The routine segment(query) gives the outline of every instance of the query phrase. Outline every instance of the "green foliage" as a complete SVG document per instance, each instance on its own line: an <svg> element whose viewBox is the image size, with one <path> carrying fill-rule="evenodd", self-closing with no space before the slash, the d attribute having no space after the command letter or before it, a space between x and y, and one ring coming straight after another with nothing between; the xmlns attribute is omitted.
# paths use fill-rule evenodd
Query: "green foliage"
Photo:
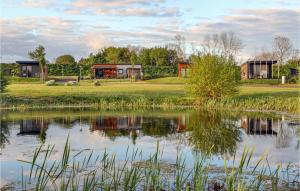
<svg viewBox="0 0 300 191"><path fill-rule="evenodd" d="M75 58L71 55L62 55L58 57L57 56L55 63L56 64L72 64L76 63Z"/></svg>
<svg viewBox="0 0 300 191"><path fill-rule="evenodd" d="M0 74L0 91L1 93L5 91L6 88L9 83L9 81L6 75L5 75L3 70L2 69L1 67Z"/></svg>
<svg viewBox="0 0 300 191"><path fill-rule="evenodd" d="M278 79L248 79L240 81L243 83L241 84L262 84L277 85L279 83Z"/></svg>
<svg viewBox="0 0 300 191"><path fill-rule="evenodd" d="M193 64L191 70L191 77L188 83L188 89L192 96L194 96L199 103L202 104L206 101L211 99L214 100L219 100L223 98L230 97L234 95L238 92L239 78L237 78L238 72L233 61L234 60L228 60L222 57L214 55L207 54L202 56L197 57L193 60Z"/></svg>
<svg viewBox="0 0 300 191"><path fill-rule="evenodd" d="M20 68L19 64L13 63L1 63L1 70L5 73L3 74L14 76L19 76L20 72Z"/></svg>
<svg viewBox="0 0 300 191"><path fill-rule="evenodd" d="M165 77L172 77L177 76L177 66L150 66L147 65L143 66L143 78L145 79L149 79Z"/></svg>
<svg viewBox="0 0 300 191"><path fill-rule="evenodd" d="M41 45L40 45L33 51L28 53L29 57L34 60L39 62L39 63L41 70L41 81L44 81L45 80L45 76L44 74L46 62L45 55L46 55L45 50L45 48Z"/></svg>
<svg viewBox="0 0 300 191"><path fill-rule="evenodd" d="M189 167L184 156L177 152L174 156L176 163L172 164L163 161L163 153L160 149L158 141L156 151L145 158L143 151L139 149L127 150L121 164L118 160L118 156L114 154L110 154L105 150L102 155L96 155L93 150L87 153L83 150L73 153L70 142L68 137L58 160L53 157L55 149L55 145L40 145L34 152L31 160L18 159L19 162L30 166L30 173L24 174L22 166L21 176L22 180L19 186L24 190L112 190L165 190L176 191L187 190L207 191L219 185L215 181L221 182L220 187L224 190L232 191L257 190L269 190L267 185L272 184L272 190L299 190L299 185L295 178L295 184L289 180L290 174L287 169L286 176L279 176L279 173L285 173L285 169L280 166L273 170L270 166L265 155L260 156L259 160L254 162L253 157L254 149L247 149L245 146L240 158L234 155L232 163L229 167L225 158L224 161L224 167L216 168L226 177L218 176L209 176L210 174L214 175L212 166L210 166L211 158L201 155L194 155L192 162L193 170ZM268 168L263 164L268 163Z"/></svg>
<svg viewBox="0 0 300 191"><path fill-rule="evenodd" d="M78 64L74 63L70 64L49 64L48 67L48 75L61 76L78 76L80 68L79 68Z"/></svg>
<svg viewBox="0 0 300 191"><path fill-rule="evenodd" d="M27 77L29 78L11 76L7 78L9 79L9 81L13 84L20 84L35 83L40 83L40 80L37 78L33 78L33 77L31 78Z"/></svg>
<svg viewBox="0 0 300 191"><path fill-rule="evenodd" d="M300 64L298 60L291 60L289 61L288 62L288 63L283 65L279 65L280 69L279 67L279 76L286 76L287 78L288 79L292 77L291 74L291 69L298 69L299 72L300 68ZM273 78L278 78L278 64L277 64L273 66Z"/></svg>

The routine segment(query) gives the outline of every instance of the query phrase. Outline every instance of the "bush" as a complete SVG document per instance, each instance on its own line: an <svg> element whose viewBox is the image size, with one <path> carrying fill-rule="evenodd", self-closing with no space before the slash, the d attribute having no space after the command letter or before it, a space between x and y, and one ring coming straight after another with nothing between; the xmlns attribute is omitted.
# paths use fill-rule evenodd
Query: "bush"
<svg viewBox="0 0 300 191"><path fill-rule="evenodd" d="M0 91L1 93L5 91L5 89L9 83L9 81L7 77L1 69L0 74Z"/></svg>
<svg viewBox="0 0 300 191"><path fill-rule="evenodd" d="M299 81L299 77L297 76L293 76L295 77L291 77L288 81L288 83L295 84L297 84Z"/></svg>
<svg viewBox="0 0 300 191"><path fill-rule="evenodd" d="M147 65L143 66L143 79L149 79L165 77L173 77L177 76L177 66L145 66Z"/></svg>
<svg viewBox="0 0 300 191"><path fill-rule="evenodd" d="M216 55L212 55L208 54L209 55L204 55L199 57L195 57L192 62L193 62L191 69L190 78L188 81L188 89L191 94L195 97L197 101L202 104L208 100L219 100L226 97L230 97L234 95L238 92L238 87L240 79L237 76L239 72L237 71L235 63L234 65L234 60L230 59L226 59L222 57Z"/></svg>
<svg viewBox="0 0 300 191"><path fill-rule="evenodd" d="M76 81L69 81L64 84L67 86L74 86L78 85L78 82Z"/></svg>
<svg viewBox="0 0 300 191"><path fill-rule="evenodd" d="M52 86L56 85L56 84L55 80L50 80L46 82L45 81L46 86Z"/></svg>
<svg viewBox="0 0 300 191"><path fill-rule="evenodd" d="M59 76L78 76L80 71L79 67L76 63L73 63L69 64L48 64L48 75Z"/></svg>
<svg viewBox="0 0 300 191"><path fill-rule="evenodd" d="M96 86L101 86L101 84L99 80L97 80L93 82L93 85Z"/></svg>

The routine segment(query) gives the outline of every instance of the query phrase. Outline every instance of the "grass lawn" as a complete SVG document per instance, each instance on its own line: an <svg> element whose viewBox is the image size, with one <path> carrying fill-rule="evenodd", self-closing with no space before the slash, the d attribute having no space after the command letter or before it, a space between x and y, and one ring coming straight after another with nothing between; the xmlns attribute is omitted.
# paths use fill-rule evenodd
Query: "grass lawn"
<svg viewBox="0 0 300 191"><path fill-rule="evenodd" d="M102 81L100 86L93 86L90 81L81 81L80 86L66 86L62 85L54 86L47 86L43 84L28 83L24 84L13 84L9 85L6 92L2 94L1 105L7 107L23 105L25 107L32 105L48 106L55 105L92 105L96 104L120 106L136 106L153 105L158 106L163 105L180 106L193 105L193 100L186 93L183 79L179 81L178 78L166 78L144 81L132 82L124 81ZM218 106L223 107L229 107L245 109L274 110L297 112L299 101L299 88L295 87L286 87L267 85L263 86L241 85L239 94L233 98L223 100L219 103L213 102L206 104L210 107ZM177 83L173 82L177 79Z"/></svg>
<svg viewBox="0 0 300 191"><path fill-rule="evenodd" d="M166 78L160 78L148 80L144 81L147 83L158 84L183 84L187 82L187 78L170 77L169 77L164 77Z"/></svg>

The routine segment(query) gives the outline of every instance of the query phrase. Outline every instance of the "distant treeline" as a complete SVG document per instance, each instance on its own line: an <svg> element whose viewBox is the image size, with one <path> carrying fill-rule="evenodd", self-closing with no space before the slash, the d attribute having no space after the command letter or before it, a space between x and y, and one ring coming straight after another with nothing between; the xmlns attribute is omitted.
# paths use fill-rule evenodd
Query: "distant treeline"
<svg viewBox="0 0 300 191"><path fill-rule="evenodd" d="M176 76L177 72L177 63L184 59L179 57L177 52L175 48L171 48L166 46L166 47L141 48L139 47L110 47L104 48L100 50L95 54L91 54L85 58L81 58L77 63L72 55L65 55L59 56L53 63L47 62L48 71L48 75L62 76L69 76L80 75L80 70L82 76L91 76L92 72L91 67L94 64L129 64L134 65L141 64L143 68L144 78L148 79L160 77L165 77ZM19 64L1 64L3 69L13 76L19 76Z"/></svg>

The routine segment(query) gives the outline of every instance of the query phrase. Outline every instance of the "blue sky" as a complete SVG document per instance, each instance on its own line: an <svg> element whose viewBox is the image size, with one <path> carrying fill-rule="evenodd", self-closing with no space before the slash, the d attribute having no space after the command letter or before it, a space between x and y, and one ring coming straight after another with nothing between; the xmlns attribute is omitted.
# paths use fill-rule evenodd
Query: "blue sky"
<svg viewBox="0 0 300 191"><path fill-rule="evenodd" d="M0 20L1 28L1 56L2 62L11 62L22 59L28 59L27 53L39 44L44 45L47 51L47 59L52 60L62 54L72 54L78 59L107 46L113 45L122 46L132 45L149 47L154 46L162 46L173 41L174 35L179 34L185 37L188 53L192 44L200 48L204 35L232 31L242 40L244 47L239 56L244 59L251 58L263 48L271 51L272 45L272 39L277 35L285 36L291 39L295 48L299 48L300 2L296 0L275 0L271 1L265 0L226 0L221 1L213 0L207 1L201 0L183 1L155 0L151 1L145 0L60 0L1 0L1 16Z"/></svg>

